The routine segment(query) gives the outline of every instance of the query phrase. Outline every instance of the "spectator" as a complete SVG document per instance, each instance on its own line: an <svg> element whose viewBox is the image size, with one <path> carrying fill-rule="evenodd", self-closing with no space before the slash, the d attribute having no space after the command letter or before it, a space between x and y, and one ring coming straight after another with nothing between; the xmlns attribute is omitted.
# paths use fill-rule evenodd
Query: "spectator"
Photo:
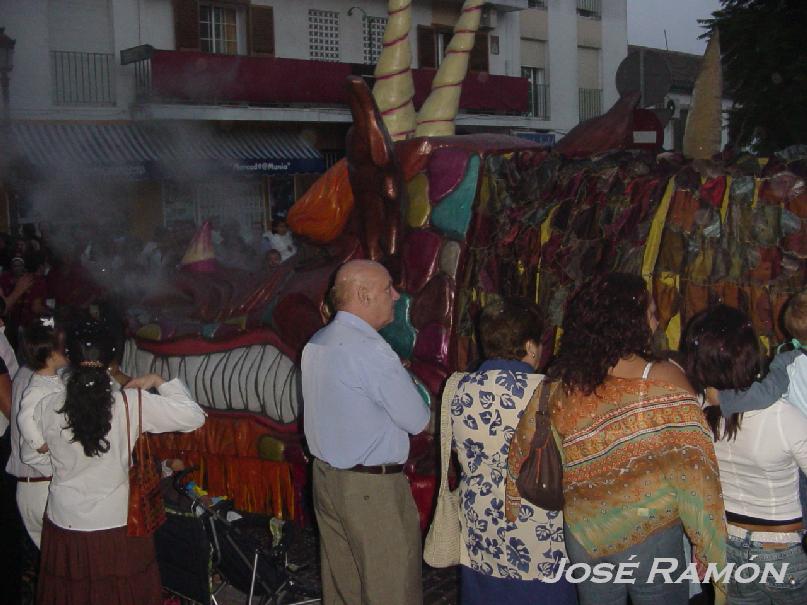
<svg viewBox="0 0 807 605"><path fill-rule="evenodd" d="M44 279L26 271L26 262L22 257L16 256L11 260L11 271L0 274L0 284L5 300L6 308L5 321L7 326L6 335L10 343L16 350L19 330L33 318L47 311L44 303L46 296L46 290Z"/></svg>
<svg viewBox="0 0 807 605"><path fill-rule="evenodd" d="M266 241L270 250L277 250L281 256L281 261L285 261L297 253L297 248L294 242L293 234L289 229L284 216L280 216L273 221L273 229L262 236Z"/></svg>
<svg viewBox="0 0 807 605"><path fill-rule="evenodd" d="M54 258L53 266L46 276L46 289L56 308L62 308L66 306L71 306L77 308L84 308L95 298L100 294L98 287L80 261L80 246L65 246L60 255Z"/></svg>
<svg viewBox="0 0 807 605"><path fill-rule="evenodd" d="M478 370L462 378L452 403L452 430L461 469L459 488L461 532L460 545L461 602L466 605L474 604L547 602L559 605L577 603L575 588L563 578L556 583L544 583L543 578L555 578L561 560L566 558L563 536L563 516L558 513L548 513L522 500L515 521L505 520L505 481L510 438L533 393L543 380L543 375L535 373L541 359L542 317L534 304L511 300L489 304L482 313L479 325L479 336L485 359Z"/></svg>
<svg viewBox="0 0 807 605"><path fill-rule="evenodd" d="M161 246L167 235L166 230L162 227L158 227L154 233L154 237L144 244L138 255L138 264L143 268L149 271L156 273L160 272L163 267L163 255L161 250Z"/></svg>
<svg viewBox="0 0 807 605"><path fill-rule="evenodd" d="M28 251L26 240L22 238L18 238L14 240L13 248L12 249L13 257L19 257L23 258Z"/></svg>
<svg viewBox="0 0 807 605"><path fill-rule="evenodd" d="M304 348L302 359L302 389L306 407L304 430L310 450L315 457L313 471L314 507L320 532L323 603L383 603L387 605L420 604L422 600L421 563L421 541L418 513L403 468L409 453L409 435L425 430L431 415L395 352L377 331L392 321L395 301L399 298L386 269L376 262L355 260L342 265L336 274L333 296L337 313L332 322L315 334Z"/></svg>
<svg viewBox="0 0 807 605"><path fill-rule="evenodd" d="M266 266L271 268L278 267L282 262L282 257L279 251L275 249L270 249L266 254Z"/></svg>
<svg viewBox="0 0 807 605"><path fill-rule="evenodd" d="M745 412L764 409L783 398L807 416L807 338L807 289L796 294L788 301L783 314L784 327L791 340L779 346L765 377L756 381L745 390L727 389L719 392L708 386L705 391L708 400L713 404L718 404L724 419ZM807 475L800 471L800 497L802 505L802 517L807 519Z"/></svg>
<svg viewBox="0 0 807 605"><path fill-rule="evenodd" d="M0 233L0 268L5 271L10 267L10 261L12 257L11 248L9 242L9 236L4 233Z"/></svg>
<svg viewBox="0 0 807 605"><path fill-rule="evenodd" d="M687 583L669 584L650 574L654 558L665 557L677 563L679 569L685 569L683 531L694 544L694 557L703 570L706 563L716 563L721 569L725 562L725 524L717 465L710 433L693 390L681 369L670 362L655 362L649 347L656 327L655 305L641 277L616 272L586 283L569 302L563 321L563 334L557 358L547 376L560 383L550 402L553 425L562 444L565 540L570 560L574 563L638 563L634 583L597 583L589 579L577 585L582 605L627 603L629 597L634 605L687 603L690 591Z"/></svg>
<svg viewBox="0 0 807 605"><path fill-rule="evenodd" d="M21 540L23 534L22 523L16 506L16 480L13 474L9 474L5 469L11 453L11 434L9 420L11 416L11 382L4 364L0 358L0 586L2 586L2 598L8 603L19 603L21 598L22 555Z"/></svg>
<svg viewBox="0 0 807 605"><path fill-rule="evenodd" d="M53 462L53 472L42 536L42 550L37 602L41 605L80 603L88 605L113 605L124 604L161 605L163 601L152 537L139 538L127 536L128 471L131 452L126 441L134 447L138 429L138 389L142 389L143 430L148 432L191 431L204 424L204 414L178 379L166 382L159 376L152 374L131 380L125 390L128 396L130 419L128 423L122 391L112 391L107 367L114 358L113 338L96 324L85 321L68 337L67 344L70 367L65 390L46 397L41 404L42 432ZM159 389L159 396L147 392L152 388Z"/></svg>
<svg viewBox="0 0 807 605"><path fill-rule="evenodd" d="M17 502L24 525L34 544L39 548L44 514L52 472L52 464L41 432L38 404L46 395L64 390L63 384L57 372L68 364L63 352L63 340L58 332L51 327L35 324L25 329L22 345L27 365L19 372L12 385L12 454L6 470L17 477Z"/></svg>
<svg viewBox="0 0 807 605"><path fill-rule="evenodd" d="M770 603L776 605L807 603L807 555L801 546L805 531L799 495L799 469L807 472L807 416L781 399L771 406L722 419L719 408L711 406L704 410L714 437L728 525L727 561L736 567L748 563L772 564L776 570L788 564L785 584L777 584L774 579L739 584L733 574L728 587L729 603ZM688 375L701 394L708 387L722 390L744 390L753 384L762 366L758 338L748 317L736 309L722 304L694 316L687 327L682 348Z"/></svg>

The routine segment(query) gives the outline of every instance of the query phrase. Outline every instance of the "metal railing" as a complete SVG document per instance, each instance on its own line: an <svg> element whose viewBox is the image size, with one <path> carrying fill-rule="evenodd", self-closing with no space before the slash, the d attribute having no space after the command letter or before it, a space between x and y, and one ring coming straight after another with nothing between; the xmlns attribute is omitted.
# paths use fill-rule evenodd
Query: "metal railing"
<svg viewBox="0 0 807 605"><path fill-rule="evenodd" d="M602 13L601 0L577 0L577 11L579 15L589 17L600 18Z"/></svg>
<svg viewBox="0 0 807 605"><path fill-rule="evenodd" d="M149 98L152 89L151 76L151 60L142 60L134 63L135 67L136 96L139 101Z"/></svg>
<svg viewBox="0 0 807 605"><path fill-rule="evenodd" d="M579 119L582 121L595 117L602 114L602 89L591 89L579 88Z"/></svg>
<svg viewBox="0 0 807 605"><path fill-rule="evenodd" d="M114 56L112 53L98 53L67 51L51 51L51 67L53 98L54 104L62 106L79 105L106 106L115 104Z"/></svg>
<svg viewBox="0 0 807 605"><path fill-rule="evenodd" d="M540 119L548 120L550 116L550 90L548 84L536 84L530 83L528 97L528 115Z"/></svg>

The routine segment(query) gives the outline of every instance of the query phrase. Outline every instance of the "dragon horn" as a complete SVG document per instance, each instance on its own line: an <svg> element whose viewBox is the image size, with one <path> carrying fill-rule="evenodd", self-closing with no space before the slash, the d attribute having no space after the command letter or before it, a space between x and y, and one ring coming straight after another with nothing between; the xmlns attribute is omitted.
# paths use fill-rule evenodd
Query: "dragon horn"
<svg viewBox="0 0 807 605"><path fill-rule="evenodd" d="M704 53L704 58L693 90L691 107L687 117L683 141L683 152L685 156L694 159L708 159L720 151L722 124L722 78L719 34L716 27Z"/></svg>
<svg viewBox="0 0 807 605"><path fill-rule="evenodd" d="M453 135L455 130L454 121L459 109L459 101L462 83L467 73L470 53L473 47L480 20L484 0L465 0L460 16L454 28L454 33L432 84L431 93L421 108L417 118L416 136L432 136Z"/></svg>
<svg viewBox="0 0 807 605"><path fill-rule="evenodd" d="M389 0L388 5L389 19L384 33L383 48L375 70L375 82L373 93L385 125L394 141L411 137L415 130L415 112L412 100L414 96L414 87L411 70L411 49L409 39L409 33L411 26L411 0Z"/></svg>

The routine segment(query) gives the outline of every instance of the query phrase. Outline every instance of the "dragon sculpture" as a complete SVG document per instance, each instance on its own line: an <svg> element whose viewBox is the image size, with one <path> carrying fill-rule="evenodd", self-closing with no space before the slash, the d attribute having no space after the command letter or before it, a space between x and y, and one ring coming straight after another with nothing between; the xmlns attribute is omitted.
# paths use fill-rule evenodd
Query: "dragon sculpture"
<svg viewBox="0 0 807 605"><path fill-rule="evenodd" d="M349 258L371 258L386 264L401 293L393 323L381 332L404 361L424 399L435 413L442 385L451 371L469 366L477 357L472 326L480 308L493 297L518 295L538 301L548 318L545 342L555 343L566 299L582 281L595 274L615 270L642 274L655 298L660 316L659 347L675 349L685 319L717 299L749 310L766 345L782 338L776 319L785 299L804 284L807 253L807 149L791 148L771 158L719 153L714 137L689 138L690 158L631 148L638 95L625 96L606 114L578 125L551 152L526 141L503 135L454 135L454 119L483 2L465 1L445 58L435 76L430 97L416 114L412 101L410 0L390 0L388 22L372 95L361 78L348 79L353 124L347 138L348 158L328 170L292 208L287 222L304 244L302 252L280 267L253 274L217 264L206 244L209 227L202 227L175 277L172 295L148 301L129 317L132 338L127 347L123 368L131 372L150 370L184 377L202 404L231 412L225 431L192 439L167 437L163 449L205 459L207 482L242 494L247 507L278 509L278 490L298 504L305 471L300 447L298 358L306 340L330 318L326 297L335 268ZM434 487L434 442L428 432L414 438L408 471L424 524L429 517ZM252 489L266 472L245 467L242 457L254 456L257 433L271 435L280 445L273 459L293 464L292 487L277 482ZM700 80L690 121L698 122L721 98L702 89L715 84L713 77ZM262 430L238 428L245 415L237 412L257 412ZM715 39L707 52L707 71L719 57ZM228 456L242 460L228 466L219 459Z"/></svg>

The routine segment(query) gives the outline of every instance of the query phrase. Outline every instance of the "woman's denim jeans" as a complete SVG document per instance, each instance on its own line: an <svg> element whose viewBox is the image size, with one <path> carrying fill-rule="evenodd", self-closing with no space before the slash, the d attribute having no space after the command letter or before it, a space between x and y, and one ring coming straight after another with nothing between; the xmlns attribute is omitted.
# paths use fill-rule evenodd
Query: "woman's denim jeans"
<svg viewBox="0 0 807 605"><path fill-rule="evenodd" d="M736 576L732 574L732 580L728 587L728 605L807 605L807 557L801 544L795 544L789 547L780 549L762 548L761 544L744 538L729 536L727 544L727 562L735 564L735 569L742 564L752 562L764 568L765 564L772 564L777 571L783 563L789 563L784 583L779 584L769 573L764 583L761 578L751 583L739 583L734 580ZM746 573L740 576L749 577Z"/></svg>
<svg viewBox="0 0 807 605"><path fill-rule="evenodd" d="M634 570L631 577L635 579L635 583L594 583L589 580L577 584L580 605L625 605L629 595L632 605L687 605L689 598L689 583L685 581L681 583L665 583L662 574L654 574L651 583L647 583L655 558L676 559L677 566L671 575L674 580L684 572L688 563L684 560L682 526L679 524L654 534L639 544L609 556L599 557L591 557L588 553L576 540L568 527L564 528L567 553L572 563L585 563L593 565L600 563L612 563L617 569L620 563L640 564ZM664 568L672 567L671 561Z"/></svg>

